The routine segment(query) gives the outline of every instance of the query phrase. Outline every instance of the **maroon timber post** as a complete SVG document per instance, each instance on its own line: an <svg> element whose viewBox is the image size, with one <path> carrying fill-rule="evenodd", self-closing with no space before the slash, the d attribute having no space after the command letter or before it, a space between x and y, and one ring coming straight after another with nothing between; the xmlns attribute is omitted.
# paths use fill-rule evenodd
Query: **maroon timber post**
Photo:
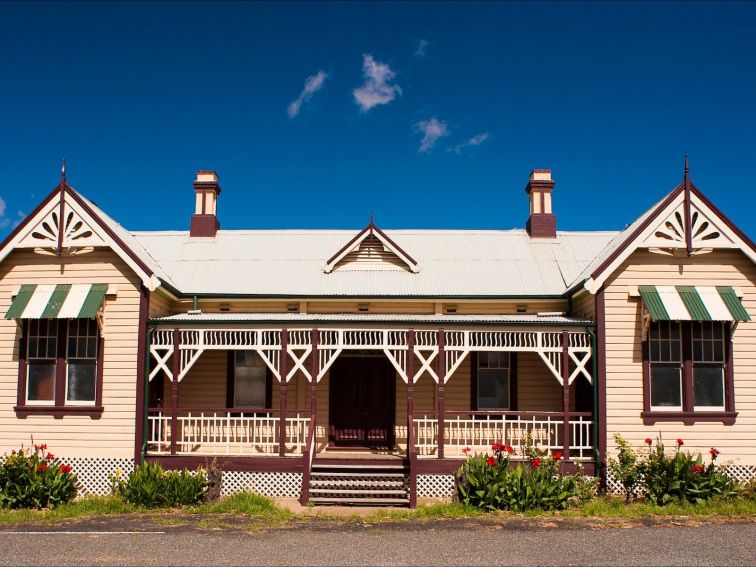
<svg viewBox="0 0 756 567"><path fill-rule="evenodd" d="M311 366L310 370L311 382L310 417L310 421L306 438L306 445L303 452L302 469L303 474L302 479L302 486L300 498L300 504L304 506L308 504L309 500L311 469L311 465L315 448L314 437L316 433L317 397L317 380L319 369L318 342L318 330L313 328L311 332Z"/></svg>
<svg viewBox="0 0 756 567"><path fill-rule="evenodd" d="M445 331L439 330L437 334L438 353L437 368L438 384L437 415L438 431L437 440L438 448L437 453L439 460L445 457L444 443L445 445L445 379L446 375L445 352Z"/></svg>
<svg viewBox="0 0 756 567"><path fill-rule="evenodd" d="M570 437L570 401L569 378L570 374L569 355L569 332L565 330L562 333L562 369L563 391L563 458L565 462L569 460L571 440Z"/></svg>
<svg viewBox="0 0 756 567"><path fill-rule="evenodd" d="M407 452L410 466L409 477L409 488L410 508L415 508L417 500L416 488L417 480L416 460L414 430L414 357L415 333L414 329L409 329L407 335L407 362L406 366L407 380L407 422L408 426L407 441Z"/></svg>
<svg viewBox="0 0 756 567"><path fill-rule="evenodd" d="M172 364L172 376L171 417L171 426L170 449L171 455L175 455L177 451L178 409L178 383L180 371L180 346L181 338L180 331L177 327L173 333L173 338L174 348Z"/></svg>
<svg viewBox="0 0 756 567"><path fill-rule="evenodd" d="M279 456L284 458L286 451L286 408L287 386L287 380L286 382L288 356L287 352L288 348L288 329L284 328L281 332L281 343L280 374L279 403L280 408L279 423Z"/></svg>

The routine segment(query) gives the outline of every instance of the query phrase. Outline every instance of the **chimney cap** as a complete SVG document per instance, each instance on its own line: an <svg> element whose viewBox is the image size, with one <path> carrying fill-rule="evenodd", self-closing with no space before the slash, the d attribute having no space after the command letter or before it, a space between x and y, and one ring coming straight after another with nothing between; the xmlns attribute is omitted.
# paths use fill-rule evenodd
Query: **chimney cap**
<svg viewBox="0 0 756 567"><path fill-rule="evenodd" d="M218 183L218 176L215 170L198 170L196 176L196 180L194 181L201 182L213 182Z"/></svg>
<svg viewBox="0 0 756 567"><path fill-rule="evenodd" d="M529 180L534 181L552 181L552 169L533 169L530 174Z"/></svg>

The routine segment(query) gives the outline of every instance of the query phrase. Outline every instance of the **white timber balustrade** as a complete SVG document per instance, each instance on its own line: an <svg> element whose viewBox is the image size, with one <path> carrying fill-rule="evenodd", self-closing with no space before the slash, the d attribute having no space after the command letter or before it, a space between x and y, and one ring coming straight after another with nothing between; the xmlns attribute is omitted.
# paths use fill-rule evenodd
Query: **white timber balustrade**
<svg viewBox="0 0 756 567"><path fill-rule="evenodd" d="M511 459L525 459L525 449L531 446L548 454L563 452L564 432L563 414L559 412L500 412L496 413L478 412L472 412L463 414L447 414L444 421L445 425L444 450L447 458L462 458L466 456L464 450L469 447L471 455L482 452L491 452L491 447L495 442L511 446L516 450ZM576 461L590 461L593 457L593 447L591 439L592 419L590 413L571 412L569 421L570 441L570 459ZM438 421L435 416L425 416L414 419L416 446L420 458L434 457L438 450Z"/></svg>
<svg viewBox="0 0 756 567"><path fill-rule="evenodd" d="M279 416L272 412L262 412L249 413L221 410L183 410L177 418L176 447L176 454L201 456L210 455L237 456L275 456L279 454L280 440ZM147 452L152 455L165 455L171 453L171 427L172 415L162 410L150 410L148 417L148 437ZM310 420L309 412L297 412L285 417L286 436L285 443L286 456L300 456L304 454Z"/></svg>

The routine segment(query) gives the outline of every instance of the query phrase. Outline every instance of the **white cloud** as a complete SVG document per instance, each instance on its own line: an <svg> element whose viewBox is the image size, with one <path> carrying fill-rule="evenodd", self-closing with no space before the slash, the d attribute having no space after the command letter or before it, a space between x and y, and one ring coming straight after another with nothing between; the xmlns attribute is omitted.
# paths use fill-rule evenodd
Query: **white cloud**
<svg viewBox="0 0 756 567"><path fill-rule="evenodd" d="M12 219L6 216L7 209L7 205L4 199L0 196L0 229L4 229L10 225L12 229L18 226L26 216L22 211L18 211L15 219Z"/></svg>
<svg viewBox="0 0 756 567"><path fill-rule="evenodd" d="M420 153L425 153L431 150L438 140L450 134L446 122L438 121L435 116L428 120L420 121L415 124L415 130L424 133L418 151Z"/></svg>
<svg viewBox="0 0 756 567"><path fill-rule="evenodd" d="M369 54L363 54L363 73L365 81L363 85L353 90L354 102L360 106L362 112L366 112L375 106L387 104L396 98L397 95L402 94L402 89L397 85L388 83L394 79L396 74L387 64L378 62Z"/></svg>
<svg viewBox="0 0 756 567"><path fill-rule="evenodd" d="M288 116L292 118L296 117L300 112L302 104L307 101L317 92L322 88L329 74L320 69L316 74L308 77L305 81L303 90L295 100L291 102L287 109Z"/></svg>
<svg viewBox="0 0 756 567"><path fill-rule="evenodd" d="M420 39L418 42L417 47L414 53L415 56L421 58L425 57L427 54L427 49L429 45L429 41L426 39Z"/></svg>
<svg viewBox="0 0 756 567"><path fill-rule="evenodd" d="M447 151L453 152L459 154L466 148L473 146L478 146L485 142L490 136L490 132L484 132L477 134L464 142L463 142L455 146L447 148Z"/></svg>

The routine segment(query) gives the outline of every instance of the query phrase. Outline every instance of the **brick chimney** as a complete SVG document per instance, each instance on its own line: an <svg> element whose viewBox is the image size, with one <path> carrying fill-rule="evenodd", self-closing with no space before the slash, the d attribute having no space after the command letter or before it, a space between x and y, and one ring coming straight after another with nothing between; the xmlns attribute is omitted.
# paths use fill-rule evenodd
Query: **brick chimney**
<svg viewBox="0 0 756 567"><path fill-rule="evenodd" d="M211 170L199 170L197 174L196 178L193 182L195 193L195 212L191 218L190 229L190 237L214 237L220 228L220 224L216 215L217 209L217 202L221 189L216 172Z"/></svg>
<svg viewBox="0 0 756 567"><path fill-rule="evenodd" d="M525 190L529 197L530 205L530 215L526 224L526 230L531 238L556 238L556 218L552 211L552 191L555 185L551 175L551 170L545 169L534 169L531 173Z"/></svg>

